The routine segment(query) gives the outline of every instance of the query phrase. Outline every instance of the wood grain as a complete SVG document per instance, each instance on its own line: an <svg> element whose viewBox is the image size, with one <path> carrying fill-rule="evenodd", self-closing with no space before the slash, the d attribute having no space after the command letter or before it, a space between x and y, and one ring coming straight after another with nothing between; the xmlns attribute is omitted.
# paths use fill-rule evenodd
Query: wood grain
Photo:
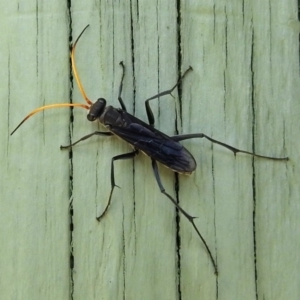
<svg viewBox="0 0 300 300"><path fill-rule="evenodd" d="M294 2L226 1L215 3L200 1L137 1L129 2L73 1L68 4L57 1L46 2L29 0L24 5L13 1L0 7L1 41L0 45L1 73L0 95L2 100L0 158L1 179L0 184L0 270L0 289L2 299L245 299L299 299L300 240L299 235L299 118L299 50L297 8ZM151 103L156 120L156 127L168 134L200 132L239 148L268 156L291 157L288 163L253 158L246 155L234 155L226 149L199 139L182 142L196 157L198 168L191 176L176 176L170 171L160 166L161 177L167 192L178 199L181 206L193 216L197 216L196 223L207 242L218 264L219 276L214 275L211 262L201 242L188 222L176 212L172 204L159 190L152 172L150 160L142 154L133 160L120 161L115 164L116 183L122 188L115 190L109 212L99 224L95 219L104 209L110 190L110 165L112 156L132 151L128 145L116 138L94 137L74 147L70 157L68 151L60 151L59 147L101 128L97 123L88 123L85 110L74 109L71 121L69 109L48 110L29 119L12 137L8 134L32 109L46 104L83 101L76 85L70 74L69 40L74 40L87 24L91 24L78 43L76 58L79 74L88 95L93 101L100 97L106 98L109 104L118 107L117 95L121 74L120 61L124 61L126 72L122 97L129 112L146 121L144 100L159 92L172 87L179 75L191 65L194 69L185 79L180 90ZM74 267L70 268L70 254L74 256ZM74 227L70 232L70 217Z"/></svg>

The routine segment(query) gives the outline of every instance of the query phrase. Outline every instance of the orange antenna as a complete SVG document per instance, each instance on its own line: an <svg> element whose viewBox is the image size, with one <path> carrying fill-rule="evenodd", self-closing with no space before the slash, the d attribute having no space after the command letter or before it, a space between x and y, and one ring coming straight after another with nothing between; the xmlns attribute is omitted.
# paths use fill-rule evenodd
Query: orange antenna
<svg viewBox="0 0 300 300"><path fill-rule="evenodd" d="M11 135L29 118L33 115L37 113L46 109L52 108L63 107L80 107L84 108L88 110L90 109L90 107L93 103L87 96L82 85L78 74L77 71L75 63L75 48L77 43L82 35L89 25L87 25L80 34L73 45L71 51L71 58L72 70L76 81L82 96L88 104L88 105L84 104L68 103L52 104L40 107L34 110L28 114L12 132L10 135Z"/></svg>
<svg viewBox="0 0 300 300"><path fill-rule="evenodd" d="M77 72L77 70L75 62L75 50L77 43L82 35L89 25L87 25L80 34L76 40L72 47L71 54L71 56L72 70L78 86L81 93L86 102L90 105L94 104L93 103L87 96L81 83L81 81Z"/></svg>
<svg viewBox="0 0 300 300"><path fill-rule="evenodd" d="M34 110L25 117L20 123L12 132L10 135L13 135L14 132L29 118L36 113L37 113L41 111L49 108L64 107L81 107L86 109L89 110L89 106L84 104L70 103L63 103L59 104L54 104L43 106Z"/></svg>

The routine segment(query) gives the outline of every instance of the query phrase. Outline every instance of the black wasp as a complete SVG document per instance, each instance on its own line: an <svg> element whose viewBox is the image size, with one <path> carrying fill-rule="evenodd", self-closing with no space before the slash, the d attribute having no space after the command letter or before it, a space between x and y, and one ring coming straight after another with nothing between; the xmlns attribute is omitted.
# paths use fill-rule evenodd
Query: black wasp
<svg viewBox="0 0 300 300"><path fill-rule="evenodd" d="M77 43L89 24L83 30L73 45L71 51L71 60L73 73L81 93L87 104L66 103L46 105L36 109L27 115L22 121L14 130L11 135L30 117L36 113L49 108L64 107L81 107L90 110L86 118L90 121L98 120L109 131L96 131L83 137L73 144L66 146L61 146L61 149L72 147L78 143L95 135L106 136L111 136L116 135L128 143L133 147L133 151L113 157L111 163L111 190L108 202L102 214L97 218L98 222L105 214L110 204L114 188L116 187L114 175L114 162L118 160L130 159L142 152L150 157L155 178L159 187L161 192L171 200L176 207L191 223L204 245L208 253L214 268L215 274L219 273L218 272L216 263L206 242L194 222L194 218L181 208L179 204L165 190L161 181L157 165L157 161L175 172L182 174L191 174L196 168L196 161L190 152L183 146L179 142L183 140L197 138L205 138L212 142L227 148L235 154L239 152L249 154L253 156L275 160L287 161L288 157L282 158L277 158L260 155L246 151L240 150L231 146L216 140L202 133L186 134L173 136L169 136L154 128L155 119L149 104L150 101L166 95L170 95L175 88L179 85L185 76L193 68L189 67L178 80L176 84L171 89L161 92L145 101L145 106L149 124L146 123L127 112L126 107L121 97L125 68L122 62L120 64L122 68L122 76L119 91L118 98L121 108L115 108L111 106L106 106L106 99L100 98L94 103L87 97L78 75L75 63L75 50Z"/></svg>

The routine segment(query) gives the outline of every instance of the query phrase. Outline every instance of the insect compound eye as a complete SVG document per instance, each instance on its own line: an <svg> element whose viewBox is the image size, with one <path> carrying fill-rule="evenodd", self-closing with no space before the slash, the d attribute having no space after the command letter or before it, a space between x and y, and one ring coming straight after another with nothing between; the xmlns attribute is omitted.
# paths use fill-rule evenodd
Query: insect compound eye
<svg viewBox="0 0 300 300"><path fill-rule="evenodd" d="M89 113L88 112L87 118L90 122L91 120L91 122L96 120L96 117L93 115Z"/></svg>
<svg viewBox="0 0 300 300"><path fill-rule="evenodd" d="M90 110L87 116L87 119L90 121L94 121L101 116L106 106L106 100L102 98L99 98L90 108Z"/></svg>

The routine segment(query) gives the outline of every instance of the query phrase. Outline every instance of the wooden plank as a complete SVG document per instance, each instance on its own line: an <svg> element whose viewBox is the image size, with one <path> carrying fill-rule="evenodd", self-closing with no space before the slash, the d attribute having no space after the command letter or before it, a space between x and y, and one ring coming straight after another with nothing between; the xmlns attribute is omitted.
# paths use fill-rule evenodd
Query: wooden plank
<svg viewBox="0 0 300 300"><path fill-rule="evenodd" d="M29 1L22 3L11 1L1 4L1 102L1 186L0 190L1 230L0 238L1 248L0 262L1 268L0 285L1 299L66 299L69 294L69 269L68 180L68 154L60 151L59 144L68 138L68 110L42 112L26 122L13 136L8 135L28 112L39 106L49 103L68 101L69 91L68 39L66 5L60 1L43 2Z"/></svg>
<svg viewBox="0 0 300 300"><path fill-rule="evenodd" d="M150 160L142 155L136 158L134 164L131 160L116 162L115 167L116 182L122 189L115 189L111 206L105 218L98 225L94 217L102 212L106 204L110 191L110 161L112 156L131 151L130 147L118 139L103 139L96 138L74 149L74 254L75 258L74 281L74 296L79 299L85 298L96 299L119 299L126 295L130 300L139 298L143 286L143 299L152 299L168 286L167 299L175 299L177 294L176 271L176 243L174 211L172 204L160 193L152 172ZM143 120L147 120L144 104L145 99L155 94L162 89L170 88L177 81L176 24L176 8L173 2L161 2L157 7L146 1L132 4L125 2L121 5L103 3L95 9L93 1L72 5L73 12L72 17L76 36L85 25L81 20L88 20L90 27L78 47L77 58L79 70L86 88L94 99L100 96L106 98L109 104L118 107L117 95L121 75L120 60L124 61L126 68L123 97L129 112L133 112ZM157 119L157 126L174 135L175 113L175 101L170 97L159 104L156 100L151 104ZM93 130L89 126L84 126L81 118L77 124L75 118L74 136L79 137ZM163 181L167 190L172 191L174 175L170 172L162 170ZM80 25L76 23L75 19L80 19Z"/></svg>
<svg viewBox="0 0 300 300"><path fill-rule="evenodd" d="M274 1L268 5L257 1L212 3L182 1L178 7L170 1L152 2L146 1L114 3L89 1L73 1L69 9L58 2L20 7L15 2L0 11L5 12L1 28L11 28L2 36L1 51L2 71L1 97L4 108L1 112L1 132L5 133L0 144L2 179L0 183L1 227L0 291L4 298L29 299L141 299L215 299L299 299L299 223L297 210L299 195L298 138L299 94L298 33L295 7L289 2ZM75 39L87 24L91 24L78 44L76 55L78 70L87 93L93 101L99 97L105 97L110 105L119 106L117 99L121 70L119 63L122 59L127 67L122 96L129 112L146 121L144 99L170 87L176 82L178 74L192 64L193 70L184 80L180 96L174 91L174 98L167 96L151 103L156 119L156 127L171 135L177 130L181 133L201 132L240 148L274 156L291 156L288 163L254 159L245 155L234 156L229 151L204 140L192 140L182 142L196 157L198 168L191 176L179 176L178 202L191 214L198 217L195 221L218 263L219 277L214 276L211 261L191 225L181 216L177 217L171 202L160 193L154 178L149 159L142 154L133 160L115 162L116 183L122 188L116 188L108 213L99 224L95 219L104 209L110 190L110 165L112 156L131 151L129 146L115 138L93 138L74 147L69 167L68 152L59 152L58 145L69 142L68 109L50 110L29 120L10 138L9 133L28 111L41 105L69 101L68 37ZM101 127L96 123L87 123L84 110L74 109L74 121L70 126L73 141ZM167 192L176 197L176 179L171 171L160 167L162 180ZM74 230L69 232L69 196L72 197ZM73 102L84 102L74 82ZM70 247L74 256L74 268L69 269ZM70 27L67 13L70 9Z"/></svg>
<svg viewBox="0 0 300 300"><path fill-rule="evenodd" d="M184 207L199 217L198 224L217 257L220 274L213 291L210 286L211 281L208 262L204 272L203 254L195 251L191 260L191 249L195 249L198 242L188 234L182 240L182 299L197 299L203 293L205 298L213 298L214 293L218 293L220 299L278 299L299 297L295 280L299 275L290 255L299 263L299 255L295 252L299 243L293 239L295 223L300 222L289 212L297 207L297 196L289 194L291 176L299 177L299 173L292 175L293 161L299 155L293 152L294 140L286 143L287 129L293 131L288 123L292 121L290 108L298 110L297 98L294 89L298 90L297 82L299 78L298 69L292 66L298 61L296 34L288 20L288 16L296 12L296 7L280 7L279 2L263 7L260 2L249 2L243 3L224 3L213 6L207 3L186 3L182 7L183 32L189 35L183 35L183 44L184 62L193 64L195 74L189 87L184 90L186 97L191 102L184 106L183 120L192 120L183 127L183 132L201 131L215 138L244 149L254 149L259 153L275 156L290 155L292 161L285 163L250 158L242 155L235 157L224 149L206 143L190 142L189 147L198 159L199 167L192 181L186 180L181 198L185 200ZM282 274L287 276L283 283ZM201 201L189 201L197 198ZM287 62L292 57L296 60ZM183 227L186 232L190 229Z"/></svg>

